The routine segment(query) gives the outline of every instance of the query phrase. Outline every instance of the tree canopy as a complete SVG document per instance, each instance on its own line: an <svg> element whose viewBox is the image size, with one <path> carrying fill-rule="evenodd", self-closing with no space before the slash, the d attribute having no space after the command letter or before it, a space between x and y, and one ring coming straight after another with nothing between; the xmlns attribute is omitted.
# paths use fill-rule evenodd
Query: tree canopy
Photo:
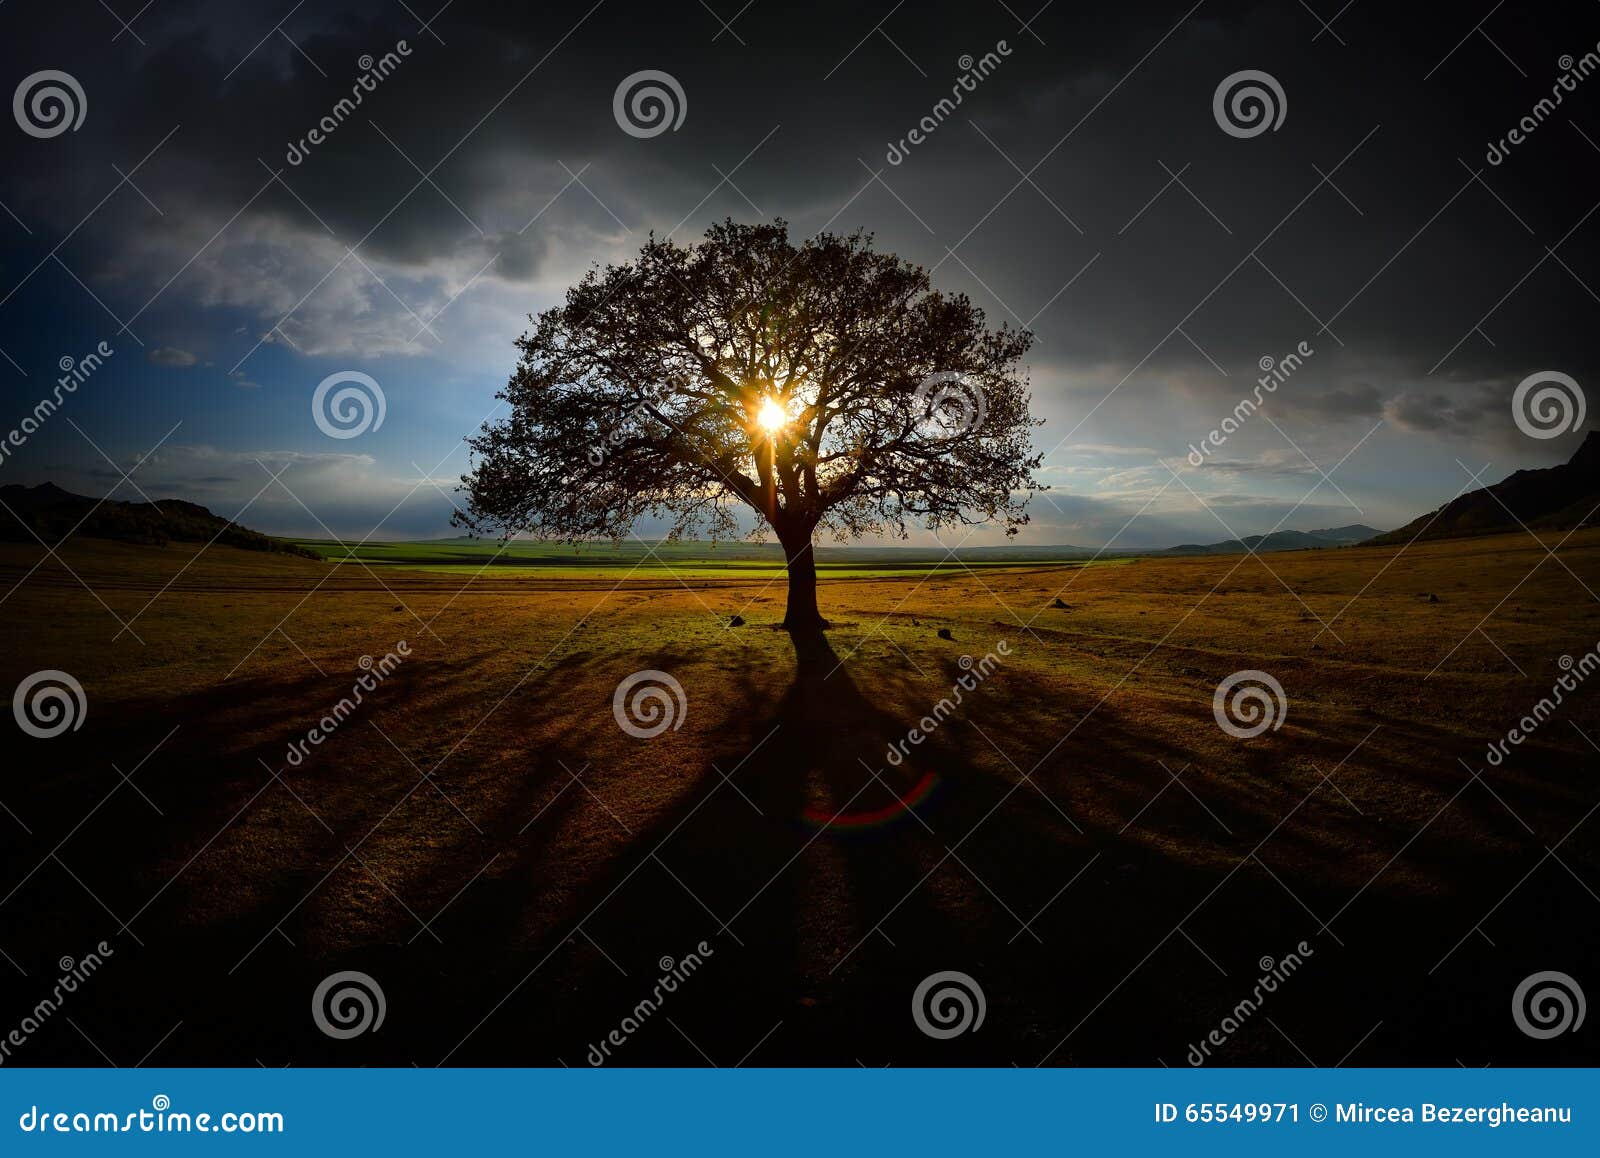
<svg viewBox="0 0 1600 1158"><path fill-rule="evenodd" d="M782 220L767 224L720 223L692 246L652 236L635 260L592 270L516 341L521 358L501 396L511 411L469 440L475 459L463 481L468 503L456 521L473 531L567 539L622 538L645 516L669 519L670 534L729 538L743 531L735 512L747 507L778 537L790 565L789 627L817 625L811 541L819 529L843 539L997 521L1012 535L1027 521L1025 506L1041 458L1031 450L1029 396L1021 362L1033 339L1029 331L987 327L983 312L964 295L937 292L926 269L874 249L869 234L821 234L795 245Z"/></svg>

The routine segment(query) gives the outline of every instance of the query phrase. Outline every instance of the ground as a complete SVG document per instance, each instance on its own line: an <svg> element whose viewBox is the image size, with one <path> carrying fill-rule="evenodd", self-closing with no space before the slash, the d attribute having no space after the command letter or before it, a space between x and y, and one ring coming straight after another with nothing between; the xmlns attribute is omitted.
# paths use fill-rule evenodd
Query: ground
<svg viewBox="0 0 1600 1158"><path fill-rule="evenodd" d="M13 1051L6 1064L585 1064L675 964L698 952L705 964L621 1033L607 1064L1183 1064L1222 1025L1206 1064L1595 1064L1592 1032L1537 1041L1517 1030L1510 1005L1518 982L1543 969L1600 979L1600 835L1596 697L1584 686L1496 767L1485 754L1600 637L1600 531L1540 542L1526 535L1392 548L835 576L821 585L827 638L798 645L778 629L784 588L774 574L616 567L579 574L321 563L232 550L71 542L58 560L18 544L0 548L0 689L46 667L70 672L86 690L83 726L51 740L12 733L0 788L1 1033L50 995L60 965L108 943L106 963ZM387 999L382 1028L345 1041L319 1032L310 1011L317 983L341 969L370 974ZM1220 680L1245 668L1268 671L1285 689L1281 727L1245 740L1219 728L1211 700ZM967 973L985 995L982 1026L946 1040L920 1032L911 1011L918 982L945 969ZM625 733L612 708L618 683L644 669L669 673L684 691L674 727L647 739ZM288 753L400 640L410 654L297 765ZM964 673L975 687L915 745L906 739ZM1262 975L1294 952L1304 964L1239 1017Z"/></svg>

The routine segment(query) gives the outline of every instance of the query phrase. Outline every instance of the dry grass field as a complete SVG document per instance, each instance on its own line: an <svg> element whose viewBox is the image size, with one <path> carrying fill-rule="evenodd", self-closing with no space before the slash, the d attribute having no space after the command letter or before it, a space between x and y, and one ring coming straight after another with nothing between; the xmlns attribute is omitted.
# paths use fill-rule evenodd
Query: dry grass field
<svg viewBox="0 0 1600 1158"><path fill-rule="evenodd" d="M1600 784L1595 775L1600 709L1585 687L1496 768L1484 754L1600 636L1600 532L1578 532L1552 553L1527 535L1416 546L1004 569L823 582L826 642L797 646L781 631L782 581L643 573L573 578L374 569L214 549L70 543L59 562L17 545L0 551L0 687L47 667L72 673L88 700L82 728L47 741L12 732L0 786L0 941L9 1022L51 987L57 964L106 940L115 955L26 1046L17 1064L586 1064L586 1054L651 993L662 967L707 943L706 964L611 1054L613 1064L1185 1064L1186 1053L1252 991L1263 965L1307 944L1306 964L1214 1051L1214 1064L1595 1064L1592 1033L1537 1042L1516 1031L1508 1009L1517 981L1544 968L1593 977L1600 960ZM343 968L371 974L388 999L382 1030L345 1042L318 1032L307 1009L318 981ZM987 997L982 1029L945 1041L918 1032L909 1007L917 982L940 969L969 973ZM1212 716L1213 690L1242 668L1271 672L1288 697L1282 726L1250 740L1227 735ZM645 668L671 673L685 692L679 726L647 740L624 733L611 709L618 681ZM375 659L406 640L410 656L297 767L287 755ZM885 754L1000 640L1010 653L898 767Z"/></svg>

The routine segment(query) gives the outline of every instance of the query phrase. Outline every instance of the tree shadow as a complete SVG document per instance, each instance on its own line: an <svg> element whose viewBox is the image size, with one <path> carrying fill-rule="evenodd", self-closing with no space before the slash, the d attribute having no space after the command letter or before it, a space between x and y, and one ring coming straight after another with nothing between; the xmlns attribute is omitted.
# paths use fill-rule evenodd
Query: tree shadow
<svg viewBox="0 0 1600 1158"><path fill-rule="evenodd" d="M989 805L995 792L949 729L896 766L884 759L889 744L904 737L909 722L865 693L824 634L793 635L794 677L778 699L750 670L734 673L711 755L678 786L673 802L570 887L561 913L518 943L511 927L529 903L508 884L547 859L537 846L514 851L510 870L476 886L452 906L447 927L472 929L477 942L495 952L466 962L448 931L443 946L418 943L427 970L460 981L441 986L438 1048L454 1065L532 1061L524 1028L532 1017L542 1026L540 1050L573 1065L653 987L662 958L681 959L703 941L711 950L707 972L672 997L671 1019L629 1038L618 1064L737 1062L780 1020L783 1058L842 1063L840 1027L861 1017L833 1000L845 976L869 980L868 1006L893 1000L894 1025L912 987L931 970L928 956L969 968L998 931L977 883L945 850ZM889 968L860 969L871 951L898 944ZM496 987L512 991L505 1008L485 1020ZM937 831L922 815L932 810L945 817ZM877 924L892 914L893 940Z"/></svg>
<svg viewBox="0 0 1600 1158"><path fill-rule="evenodd" d="M817 633L789 635L794 668L739 664L698 707L703 732L658 741L623 738L601 703L612 682L604 647L572 653L505 704L444 782L484 831L477 832L423 787L325 887L319 880L420 774L375 731L356 725L248 812L252 839L225 851L233 829L136 926L150 948L121 955L74 1016L117 1061L138 1057L183 1015L162 1061L577 1065L652 993L666 966L703 953L706 964L610 1053L607 1064L1031 1064L1064 1040L1051 1062L1169 1063L1236 1001L1257 960L1313 936L1318 967L1272 1014L1317 1060L1336 1059L1381 1016L1386 1028L1367 1048L1386 1058L1442 1057L1428 1032L1474 1027L1471 1016L1412 999L1415 1016L1372 1005L1371 982L1400 953L1419 977L1532 864L1484 857L1483 834L1517 824L1489 793L1473 787L1426 833L1382 820L1420 788L1442 805L1461 783L1448 769L1410 767L1409 753L1440 739L1418 724L1398 743L1378 733L1332 786L1311 790L1351 752L1341 717L1301 724L1220 766L1199 736L1162 740L1139 701L1098 704L1095 684L1041 686L1018 657L894 763L887 754L966 670L952 648L922 672L862 659ZM199 849L266 780L253 739L228 754L234 774L214 780L217 750L187 728L138 779L168 811L161 861ZM455 743L440 721L482 717L467 670L402 669L373 705L375 722L425 769ZM124 787L103 810L119 820L104 839L99 820L62 856L125 918L175 869L121 890L115 876L148 875L155 851L144 802ZM304 1009L317 982L340 968L379 978L392 1011L383 1032L345 1043L319 1034ZM181 703L250 736L298 729L301 703L324 704L323 680L281 688L247 685ZM949 969L971 974L988 996L983 1031L939 1041L918 1031L907 1007L924 978ZM71 929L103 915L72 877L50 865L28 884L28 903L59 902L64 919L24 962L53 960ZM1507 978L1482 968L1474 939L1446 963L1456 992L1500 1000ZM1572 790L1521 793L1508 774L1497 788L1535 823L1572 807ZM1221 1061L1298 1062L1266 1022ZM707 658L681 642L615 660L678 671ZM82 1062L87 1048L69 1026L32 1058ZM143 705L115 719L118 755L150 727ZM85 767L57 785L57 811L92 782ZM1416 893L1416 881L1449 881L1460 896ZM1505 905L1492 934L1531 925ZM159 1011L136 1021L117 1010L141 1003ZM439 936L422 932L400 905L409 903ZM1270 833L1258 859L1233 867ZM334 825L325 832L295 795ZM1335 915L1338 942L1317 928ZM282 738L261 753L276 767Z"/></svg>

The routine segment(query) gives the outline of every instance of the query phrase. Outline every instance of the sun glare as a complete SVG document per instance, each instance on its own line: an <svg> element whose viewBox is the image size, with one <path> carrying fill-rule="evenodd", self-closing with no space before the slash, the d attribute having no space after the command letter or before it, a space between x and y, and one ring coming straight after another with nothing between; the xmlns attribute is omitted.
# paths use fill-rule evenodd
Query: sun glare
<svg viewBox="0 0 1600 1158"><path fill-rule="evenodd" d="M757 414L757 421L761 428L770 434L777 431L787 424L789 419L786 411L777 401L771 398L766 398L762 403Z"/></svg>

